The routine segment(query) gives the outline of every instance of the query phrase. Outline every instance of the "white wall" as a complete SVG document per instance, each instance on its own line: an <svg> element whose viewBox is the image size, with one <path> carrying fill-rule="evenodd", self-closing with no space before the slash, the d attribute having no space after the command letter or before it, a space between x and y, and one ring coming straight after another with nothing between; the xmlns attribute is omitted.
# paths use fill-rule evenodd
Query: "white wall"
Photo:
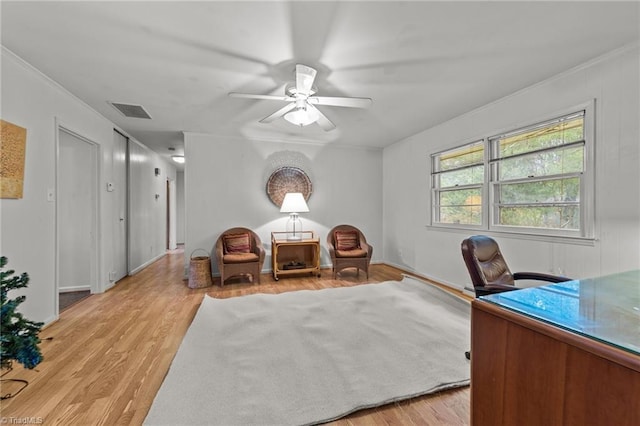
<svg viewBox="0 0 640 426"><path fill-rule="evenodd" d="M99 145L100 166L99 175L99 194L100 218L98 288L104 290L110 286L108 273L114 265L112 239L119 225L118 208L114 194L106 191L106 182L113 182L113 124L54 82L2 47L1 68L1 107L0 116L5 120L27 129L26 155L23 198L16 200L0 199L0 253L9 259L8 267L19 273L27 272L31 279L29 285L22 293L28 297L19 309L28 318L35 321L52 322L56 317L56 306L57 292L55 286L56 267L55 254L55 244L56 208L55 201L47 201L47 192L56 187L56 120L67 128ZM164 238L166 226L162 225L144 237L155 240ZM175 175L175 168L157 157L156 162L164 162L160 167ZM157 156L147 149L143 154L153 159ZM147 260L156 255L146 251Z"/></svg>
<svg viewBox="0 0 640 426"><path fill-rule="evenodd" d="M384 257L385 261L459 287L468 286L469 278L461 257L460 242L475 231L447 231L428 227L430 203L430 184L428 169L430 154L447 148L451 148L498 131L529 124L540 118L593 99L596 99L596 241L586 245L525 239L494 234L513 271L525 270L559 273L575 278L589 277L640 268L640 133L639 128L640 106L640 67L638 44L622 49L430 129L388 147L384 152Z"/></svg>
<svg viewBox="0 0 640 426"><path fill-rule="evenodd" d="M279 142L219 139L211 135L185 133L185 209L186 217L185 266L188 266L188 258L194 249L201 248L211 251L219 235L228 228L242 226L253 229L260 237L267 253L263 270L271 270L270 235L271 231L284 231L288 215L280 213L278 208L271 202L266 193L266 183L272 171L282 166L297 166L306 171L312 181L313 192L308 202L310 212L301 214L303 230L314 230L322 240L321 265L330 265L326 244L327 233L335 225L346 223L359 227L374 247L373 260L382 260L382 150L333 146L325 144L292 144ZM212 254L213 271L217 275L217 266Z"/></svg>

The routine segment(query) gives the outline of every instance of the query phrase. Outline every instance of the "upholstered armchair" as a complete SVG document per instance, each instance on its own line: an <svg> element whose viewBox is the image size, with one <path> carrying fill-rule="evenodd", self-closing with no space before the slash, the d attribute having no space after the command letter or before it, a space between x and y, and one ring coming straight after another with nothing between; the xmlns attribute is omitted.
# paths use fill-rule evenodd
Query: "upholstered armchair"
<svg viewBox="0 0 640 426"><path fill-rule="evenodd" d="M357 273L363 269L368 279L368 271L372 255L373 247L367 243L365 236L358 228L350 225L338 225L329 231L327 238L327 244L333 266L333 280L341 270L352 267L357 269Z"/></svg>
<svg viewBox="0 0 640 426"><path fill-rule="evenodd" d="M258 235L250 229L241 227L237 227L226 230L222 233L217 240L215 247L215 253L220 274L220 285L223 286L226 279L233 276L242 275L252 275L252 283L260 283L260 275L264 261L265 255L265 251Z"/></svg>
<svg viewBox="0 0 640 426"><path fill-rule="evenodd" d="M534 272L511 272L504 258L496 241L490 237L480 235L467 238L461 244L462 255L470 276L477 297L490 294L516 290L515 281L525 279L543 281L550 283L570 281L570 278Z"/></svg>

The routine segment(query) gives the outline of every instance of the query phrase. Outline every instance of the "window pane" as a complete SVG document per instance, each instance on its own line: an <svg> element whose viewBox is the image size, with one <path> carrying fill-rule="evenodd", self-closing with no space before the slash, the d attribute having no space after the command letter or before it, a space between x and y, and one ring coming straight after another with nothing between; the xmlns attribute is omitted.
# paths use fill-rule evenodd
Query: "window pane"
<svg viewBox="0 0 640 426"><path fill-rule="evenodd" d="M455 191L446 191L440 192L440 206L480 206L482 203L481 188L473 188L471 189L467 189Z"/></svg>
<svg viewBox="0 0 640 426"><path fill-rule="evenodd" d="M440 210L440 223L476 225L481 225L482 221L482 212L480 206L458 206L456 207L442 207Z"/></svg>
<svg viewBox="0 0 640 426"><path fill-rule="evenodd" d="M498 157L501 158L512 155L524 153L549 147L558 146L572 142L579 141L584 139L583 124L585 119L581 116L579 117L570 119L551 124L500 139Z"/></svg>
<svg viewBox="0 0 640 426"><path fill-rule="evenodd" d="M483 183L484 177L484 165L473 167L443 173L439 175L440 179L440 188L446 188L458 186Z"/></svg>
<svg viewBox="0 0 640 426"><path fill-rule="evenodd" d="M435 167L435 171L443 171L450 170L474 164L481 163L484 161L484 147L483 142L478 142L440 154L435 157L436 162Z"/></svg>
<svg viewBox="0 0 640 426"><path fill-rule="evenodd" d="M558 150L540 152L532 154L500 161L498 165L499 171L499 180L515 179L534 176L538 177L568 173L582 172L584 168L584 150L583 146L573 146L566 148L558 148Z"/></svg>
<svg viewBox="0 0 640 426"><path fill-rule="evenodd" d="M470 189L439 192L440 217L439 223L480 225L482 221L482 188L474 188Z"/></svg>
<svg viewBox="0 0 640 426"><path fill-rule="evenodd" d="M504 184L499 186L499 199L501 204L536 203L547 203L573 201L579 201L580 195L580 179L576 177L550 180L528 182L513 184Z"/></svg>
<svg viewBox="0 0 640 426"><path fill-rule="evenodd" d="M561 229L578 230L580 223L579 219L580 215L580 208L575 204L570 206L558 206L520 207L500 207L499 212L500 225Z"/></svg>

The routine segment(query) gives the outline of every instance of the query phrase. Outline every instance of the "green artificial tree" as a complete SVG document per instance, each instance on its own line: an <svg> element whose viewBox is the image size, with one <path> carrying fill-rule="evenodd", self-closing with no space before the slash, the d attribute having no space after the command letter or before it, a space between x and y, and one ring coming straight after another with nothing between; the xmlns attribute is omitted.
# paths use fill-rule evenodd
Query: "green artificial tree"
<svg viewBox="0 0 640 426"><path fill-rule="evenodd" d="M3 256L0 259L0 279L1 283L0 296L1 300L0 333L1 346L0 361L2 369L10 369L14 360L20 362L25 368L32 369L41 362L42 356L38 346L40 342L39 335L43 323L26 320L21 313L16 311L17 307L27 298L23 295L12 299L8 299L8 292L12 290L26 287L29 281L28 273L23 273L18 276L13 276L15 271L11 270L3 271L8 259Z"/></svg>

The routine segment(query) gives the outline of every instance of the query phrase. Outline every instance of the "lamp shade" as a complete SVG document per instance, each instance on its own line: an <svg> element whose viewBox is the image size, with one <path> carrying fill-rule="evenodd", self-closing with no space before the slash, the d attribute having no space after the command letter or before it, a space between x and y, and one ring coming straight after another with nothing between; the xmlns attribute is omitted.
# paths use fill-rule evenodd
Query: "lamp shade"
<svg viewBox="0 0 640 426"><path fill-rule="evenodd" d="M280 213L293 213L310 212L302 193L287 193L285 196L281 206Z"/></svg>
<svg viewBox="0 0 640 426"><path fill-rule="evenodd" d="M306 107L296 107L291 111L285 114L284 118L289 122L296 125L301 126L305 126L315 122L319 119L318 115L315 111L307 109Z"/></svg>

